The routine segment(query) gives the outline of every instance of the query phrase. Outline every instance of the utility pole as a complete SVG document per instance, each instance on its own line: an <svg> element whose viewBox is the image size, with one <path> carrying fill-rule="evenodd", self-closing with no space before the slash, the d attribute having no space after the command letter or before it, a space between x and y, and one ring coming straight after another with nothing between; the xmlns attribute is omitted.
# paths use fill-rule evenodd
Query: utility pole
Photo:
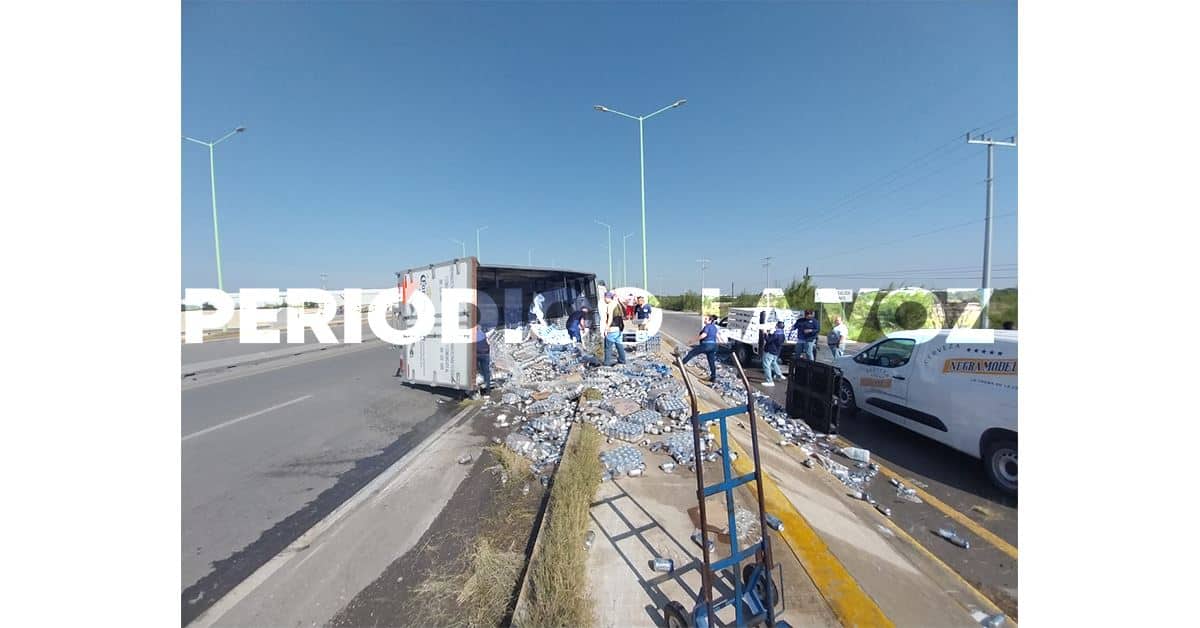
<svg viewBox="0 0 1200 628"><path fill-rule="evenodd" d="M773 257L768 256L763 258L763 265L766 270L766 279L765 286L770 289L770 268Z"/></svg>
<svg viewBox="0 0 1200 628"><path fill-rule="evenodd" d="M994 176L993 155L995 146L1010 147L1016 147L1015 136L1011 137L1008 141L999 141L982 135L977 138L973 139L968 131L966 138L968 144L981 144L987 146L986 211L982 279L981 284L982 296L980 326L983 330L989 328L988 312L990 303L991 253L993 210L993 188Z"/></svg>
<svg viewBox="0 0 1200 628"><path fill-rule="evenodd" d="M704 273L707 268L711 260L707 259L698 259L697 261L700 265L700 312L701 318L702 320L704 315L703 308Z"/></svg>
<svg viewBox="0 0 1200 628"><path fill-rule="evenodd" d="M326 283L327 275L326 273L322 273L320 274L321 280L321 286L322 290L326 290Z"/></svg>

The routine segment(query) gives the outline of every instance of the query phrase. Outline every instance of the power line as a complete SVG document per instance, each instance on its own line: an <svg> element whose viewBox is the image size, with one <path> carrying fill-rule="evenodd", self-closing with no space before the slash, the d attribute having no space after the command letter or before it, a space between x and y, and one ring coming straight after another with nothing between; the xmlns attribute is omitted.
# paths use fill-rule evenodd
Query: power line
<svg viewBox="0 0 1200 628"><path fill-rule="evenodd" d="M943 151L947 147L953 146L955 147L937 159L939 159L959 151L963 146L961 142L961 135L957 135L940 144L933 149L922 154L896 169L883 176L880 180L874 182L850 194L842 200L832 205L826 211L830 212L864 195L873 188L885 185L899 178L899 174L925 160L936 161L931 159L933 155ZM1016 113L1010 113L971 130L974 131L1000 122L1016 116Z"/></svg>
<svg viewBox="0 0 1200 628"><path fill-rule="evenodd" d="M895 194L903 190L910 188L919 183L928 179L964 162L973 156L969 152L961 155L959 159L949 162L943 167L923 175L889 191L879 198L884 198ZM839 213L834 213L834 209L828 210L827 214L820 220L813 224L812 228L819 228L828 224L836 220L842 220L851 215L857 210L861 210L862 206L858 205L855 207ZM951 192L947 192L944 196Z"/></svg>
<svg viewBox="0 0 1200 628"><path fill-rule="evenodd" d="M855 249L847 250L821 257L814 258L814 261L847 254L905 241L975 224L986 221L986 218L964 222L925 232L915 234L902 238L885 242L877 243ZM1015 216L1017 212L1010 212L994 216L994 218L999 218L1011 216Z"/></svg>
<svg viewBox="0 0 1200 628"><path fill-rule="evenodd" d="M956 274L969 273L978 274L978 267L948 267L944 268L935 268L900 270L865 271L845 273L829 273L813 274L812 277L844 277L863 276L874 277L885 276L890 274L917 275L932 273L944 272ZM996 266L1004 270L1015 270L1018 264L1002 264Z"/></svg>
<svg viewBox="0 0 1200 628"><path fill-rule="evenodd" d="M880 217L890 219L885 224L889 224L897 217L905 215L927 207L936 202L955 194L962 194L977 186L984 184L985 182L981 180L971 182L966 186L949 189L943 192L918 203L897 211L888 212L885 216Z"/></svg>

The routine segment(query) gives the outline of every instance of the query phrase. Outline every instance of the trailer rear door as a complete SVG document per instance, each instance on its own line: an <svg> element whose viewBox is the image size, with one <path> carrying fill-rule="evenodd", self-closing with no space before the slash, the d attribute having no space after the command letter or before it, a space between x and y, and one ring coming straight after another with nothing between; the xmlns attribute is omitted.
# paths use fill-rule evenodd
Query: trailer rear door
<svg viewBox="0 0 1200 628"><path fill-rule="evenodd" d="M406 382L465 390L474 389L476 376L475 347L473 343L444 343L442 336L443 323L448 317L457 318L459 328L470 328L475 324L473 303L460 305L457 312L442 312L442 291L449 288L474 289L476 284L477 264L474 257L458 259L409 270L402 273L401 281L413 290L424 293L432 302L436 312L433 330L421 340L402 348L403 358L399 369ZM406 327L415 326L415 319L411 307L402 305L402 324Z"/></svg>

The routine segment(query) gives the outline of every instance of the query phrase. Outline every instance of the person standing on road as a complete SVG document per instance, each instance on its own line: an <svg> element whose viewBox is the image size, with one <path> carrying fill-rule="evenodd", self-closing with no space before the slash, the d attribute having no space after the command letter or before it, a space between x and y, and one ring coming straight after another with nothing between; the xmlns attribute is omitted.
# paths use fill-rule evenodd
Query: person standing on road
<svg viewBox="0 0 1200 628"><path fill-rule="evenodd" d="M710 372L710 381L715 382L717 378L716 363L715 357L717 350L717 329L715 323L716 317L712 315L705 315L705 324L695 338L697 343L681 361L685 365L692 359L702 353L706 355Z"/></svg>
<svg viewBox="0 0 1200 628"><path fill-rule="evenodd" d="M835 316L833 320L834 325L827 337L827 341L829 345L833 359L841 358L844 354L844 349L848 336L848 329L842 321L841 316Z"/></svg>
<svg viewBox="0 0 1200 628"><path fill-rule="evenodd" d="M797 331L797 339L801 349L806 358L811 361L815 361L815 347L819 333L820 325L819 321L815 319L813 310L805 310L804 314L804 318L797 319L792 328Z"/></svg>
<svg viewBox="0 0 1200 628"><path fill-rule="evenodd" d="M624 306L617 300L615 292L609 291L604 294L605 304L603 312L602 328L605 335L604 344L604 363L607 367L612 365L611 359L614 348L617 355L619 364L626 364L626 355L622 337L624 314Z"/></svg>
<svg viewBox="0 0 1200 628"><path fill-rule="evenodd" d="M584 306L570 315L567 321L567 328L570 338L577 342L583 343L581 331L581 327L590 327L590 311L588 307Z"/></svg>
<svg viewBox="0 0 1200 628"><path fill-rule="evenodd" d="M482 325L477 325L475 334L476 362L477 369L479 373L483 378L484 382L481 392L486 393L490 391L492 374L491 373L490 346Z"/></svg>
<svg viewBox="0 0 1200 628"><path fill-rule="evenodd" d="M650 317L652 309L650 304L647 303L644 296L638 296L635 311L638 328L640 330L646 330L648 327Z"/></svg>
<svg viewBox="0 0 1200 628"><path fill-rule="evenodd" d="M784 329L785 325L783 321L778 321L773 332L767 335L764 345L762 358L764 377L763 387L773 387L773 372L781 381L786 379L782 373L779 363L780 356L786 337Z"/></svg>

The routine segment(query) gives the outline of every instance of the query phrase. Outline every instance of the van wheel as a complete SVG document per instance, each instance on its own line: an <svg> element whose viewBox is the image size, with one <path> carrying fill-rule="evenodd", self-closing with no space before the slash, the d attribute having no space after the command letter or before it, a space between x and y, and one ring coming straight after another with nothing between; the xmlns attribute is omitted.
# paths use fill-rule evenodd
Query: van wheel
<svg viewBox="0 0 1200 628"><path fill-rule="evenodd" d="M856 402L852 386L847 379L843 377L840 383L838 397L839 406L848 416L854 414L857 410Z"/></svg>
<svg viewBox="0 0 1200 628"><path fill-rule="evenodd" d="M1016 441L1008 438L999 438L991 440L985 445L983 459L984 465L989 478L995 486L1008 495L1017 495L1017 466L1018 450Z"/></svg>

